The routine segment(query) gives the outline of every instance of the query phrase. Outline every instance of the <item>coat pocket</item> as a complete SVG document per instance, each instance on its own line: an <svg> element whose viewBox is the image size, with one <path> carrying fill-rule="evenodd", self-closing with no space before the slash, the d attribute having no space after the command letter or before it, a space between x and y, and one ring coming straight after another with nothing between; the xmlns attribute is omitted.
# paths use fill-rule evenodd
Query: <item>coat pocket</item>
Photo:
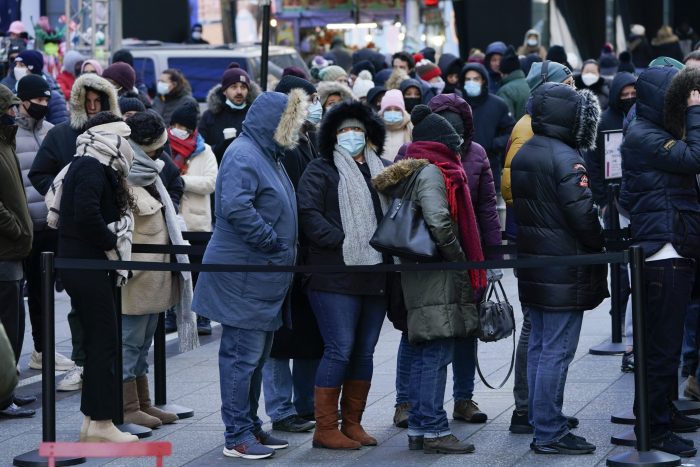
<svg viewBox="0 0 700 467"><path fill-rule="evenodd" d="M674 209L673 228L674 233L673 238L673 246L681 256L689 258L700 259L700 207L697 203L683 200L673 200L672 203Z"/></svg>
<svg viewBox="0 0 700 467"><path fill-rule="evenodd" d="M256 300L267 301L279 301L283 299L287 293L292 279L292 273L284 272L249 272L245 274L244 290L243 296ZM289 256L293 255L291 250L285 250L280 252L270 253L263 256L256 254L252 254L249 258L248 264L252 264L276 266L287 266L293 263Z"/></svg>

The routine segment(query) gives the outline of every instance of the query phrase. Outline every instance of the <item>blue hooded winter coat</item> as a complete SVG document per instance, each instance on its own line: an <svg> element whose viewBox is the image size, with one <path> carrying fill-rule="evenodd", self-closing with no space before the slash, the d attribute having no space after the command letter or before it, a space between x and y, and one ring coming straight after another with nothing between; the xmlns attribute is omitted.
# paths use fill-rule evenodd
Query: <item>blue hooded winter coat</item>
<svg viewBox="0 0 700 467"><path fill-rule="evenodd" d="M282 121L289 96L280 93L266 92L259 96L250 107L241 134L226 150L218 174L215 192L215 228L203 259L204 264L295 265L297 250L297 212L294 188L281 162L283 150L274 140L277 127L286 125ZM204 272L199 275L192 307L196 313L229 326L260 331L276 331L282 324L282 308L294 274L280 272L260 273L238 272L217 273Z"/></svg>

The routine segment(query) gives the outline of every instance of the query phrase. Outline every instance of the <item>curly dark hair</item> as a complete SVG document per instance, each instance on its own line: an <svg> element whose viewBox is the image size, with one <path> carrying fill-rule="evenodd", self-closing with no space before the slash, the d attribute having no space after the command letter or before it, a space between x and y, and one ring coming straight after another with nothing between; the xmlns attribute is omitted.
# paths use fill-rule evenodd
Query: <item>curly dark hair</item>
<svg viewBox="0 0 700 467"><path fill-rule="evenodd" d="M153 111L146 111L144 112L139 112L126 119L126 123L130 127L131 131L130 139L140 146L147 146L153 144L162 135L166 128L165 124L161 116Z"/></svg>

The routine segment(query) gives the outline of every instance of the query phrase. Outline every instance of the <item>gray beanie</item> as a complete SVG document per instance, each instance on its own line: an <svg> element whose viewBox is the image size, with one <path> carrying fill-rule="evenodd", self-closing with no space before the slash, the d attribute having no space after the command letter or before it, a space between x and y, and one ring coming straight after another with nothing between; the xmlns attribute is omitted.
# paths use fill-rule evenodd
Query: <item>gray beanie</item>
<svg viewBox="0 0 700 467"><path fill-rule="evenodd" d="M547 65L546 82L562 83L569 78L572 74L568 67L559 63L547 60ZM542 67L544 62L538 62L532 64L530 71L527 77L527 82L532 92L545 82L543 78Z"/></svg>
<svg viewBox="0 0 700 467"><path fill-rule="evenodd" d="M350 118L343 120L343 121L338 127L336 131L339 131L346 128L352 127L356 127L361 128L366 134L366 129L364 123L359 120L355 118Z"/></svg>

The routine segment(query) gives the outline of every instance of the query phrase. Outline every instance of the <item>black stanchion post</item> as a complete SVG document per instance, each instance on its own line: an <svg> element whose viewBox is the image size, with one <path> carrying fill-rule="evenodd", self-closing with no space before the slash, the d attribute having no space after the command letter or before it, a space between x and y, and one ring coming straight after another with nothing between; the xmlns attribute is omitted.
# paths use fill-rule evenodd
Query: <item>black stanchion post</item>
<svg viewBox="0 0 700 467"><path fill-rule="evenodd" d="M676 466L682 463L679 457L668 453L650 450L650 439L648 395L648 386L646 362L646 334L644 310L645 305L644 294L644 253L642 248L634 245L630 250L631 257L630 261L632 280L632 299L635 361L635 398L638 403L636 421L637 443L637 450L623 453L608 458L606 464L612 467L633 466Z"/></svg>
<svg viewBox="0 0 700 467"><path fill-rule="evenodd" d="M160 313L154 339L154 401L156 406L162 410L177 414L180 419L190 418L194 416L194 410L177 404L167 404L167 392L166 379L167 369L166 365L165 318L165 313Z"/></svg>
<svg viewBox="0 0 700 467"><path fill-rule="evenodd" d="M56 442L56 422L55 377L55 325L54 292L54 252L42 252L41 256L42 330L43 345L42 350L42 442ZM14 458L13 465L23 467L48 465L47 458L39 456L38 449L21 455ZM84 463L86 459L82 457L69 458L63 457L56 460L56 466L70 466Z"/></svg>
<svg viewBox="0 0 700 467"><path fill-rule="evenodd" d="M262 5L262 46L260 68L260 86L263 91L267 91L268 71L269 43L270 41L270 28L271 0L261 0L259 5Z"/></svg>
<svg viewBox="0 0 700 467"><path fill-rule="evenodd" d="M610 264L611 273L611 343L606 343L591 347L588 352L594 355L618 355L624 353L626 347L622 342L621 317L621 304L619 299L620 291L620 285L621 269L619 263ZM616 204L617 195L619 191L619 185L615 184L608 185L607 200L607 216L608 228L616 232L620 231L618 212Z"/></svg>

